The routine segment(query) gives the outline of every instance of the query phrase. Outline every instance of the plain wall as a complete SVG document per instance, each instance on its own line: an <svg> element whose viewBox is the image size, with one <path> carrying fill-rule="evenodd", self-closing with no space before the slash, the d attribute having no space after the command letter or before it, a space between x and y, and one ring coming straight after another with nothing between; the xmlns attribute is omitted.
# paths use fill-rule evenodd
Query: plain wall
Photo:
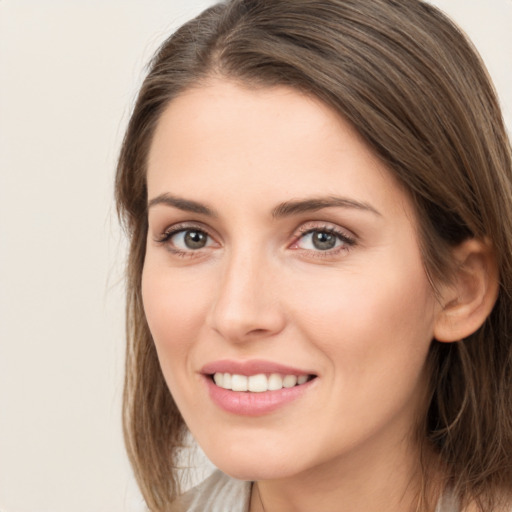
<svg viewBox="0 0 512 512"><path fill-rule="evenodd" d="M0 509L4 512L107 512L144 510L124 453L120 422L123 362L123 296L122 275L125 247L115 216L112 185L117 151L146 62L158 45L173 29L212 2L204 0L0 0ZM512 127L512 0L439 0L435 1L466 30L484 57L500 95L510 131Z"/></svg>

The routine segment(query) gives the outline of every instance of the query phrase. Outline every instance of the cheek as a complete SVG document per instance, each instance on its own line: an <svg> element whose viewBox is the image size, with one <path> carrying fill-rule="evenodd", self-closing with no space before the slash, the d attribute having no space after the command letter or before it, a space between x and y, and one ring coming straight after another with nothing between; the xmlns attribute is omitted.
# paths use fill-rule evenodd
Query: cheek
<svg viewBox="0 0 512 512"><path fill-rule="evenodd" d="M148 323L165 374L168 365L174 363L182 365L192 342L198 335L203 326L209 300L204 285L192 278L186 279L181 279L165 268L160 268L150 262L144 267L142 278L142 294L144 309Z"/></svg>
<svg viewBox="0 0 512 512"><path fill-rule="evenodd" d="M305 300L305 290L298 290L292 296L296 298L295 307L300 319L300 330L324 357L329 392L333 405L331 412L332 424L339 425L339 418L357 418L357 422L345 422L345 435L357 440L361 426L365 424L368 431L375 431L397 418L405 418L408 423L422 405L425 382L424 367L432 337L433 309L432 293L423 272L420 268L418 272L372 272L364 275L345 273L335 281L318 282L314 292L310 290ZM322 406L315 413L320 417L325 413ZM400 411L408 411L404 417Z"/></svg>
<svg viewBox="0 0 512 512"><path fill-rule="evenodd" d="M144 309L150 331L152 335L163 374L168 387L176 403L185 416L190 417L195 409L200 407L198 395L192 391L194 387L190 385L190 378L197 375L193 370L192 356L196 340L200 339L200 332L204 325L208 296L199 280L180 278L163 265L152 265L150 260L144 269L142 279L142 293Z"/></svg>
<svg viewBox="0 0 512 512"><path fill-rule="evenodd" d="M349 269L345 271L317 276L314 286L305 280L288 296L293 297L293 316L299 320L302 331L306 331L311 339L332 359L332 364L346 366L345 375L360 371L366 373L374 371L381 372L385 366L408 366L415 360L418 366L422 365L433 335L434 313L434 298L420 260L412 264L403 261L403 265L397 265L393 257L394 264L381 260L376 264L366 267L364 273Z"/></svg>

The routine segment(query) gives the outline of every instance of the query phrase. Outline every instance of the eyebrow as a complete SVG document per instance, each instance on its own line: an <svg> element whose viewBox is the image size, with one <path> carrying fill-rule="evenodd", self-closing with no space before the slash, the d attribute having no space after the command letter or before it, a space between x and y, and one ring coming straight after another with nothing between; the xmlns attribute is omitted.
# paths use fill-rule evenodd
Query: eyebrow
<svg viewBox="0 0 512 512"><path fill-rule="evenodd" d="M284 202L277 206L272 212L273 218L280 218L305 213L312 212L331 207L338 207L354 209L365 211L381 216L380 212L368 203L362 202L347 198L334 196L312 198L301 200L293 200Z"/></svg>
<svg viewBox="0 0 512 512"><path fill-rule="evenodd" d="M280 204L272 210L272 218L281 218L299 214L317 211L325 208L336 207L355 209L370 212L379 216L382 216L374 207L367 203L358 201L352 199L335 196L327 196L329 197L307 198L309 199L287 201ZM157 205L163 205L170 206L185 211L212 217L218 217L218 214L211 208L199 202L171 195L167 193L163 193L150 200L148 204L148 209Z"/></svg>
<svg viewBox="0 0 512 512"><path fill-rule="evenodd" d="M217 213L210 208L199 202L182 198L165 193L157 196L149 201L148 205L148 209L157 205L164 205L173 207L185 211L204 215L212 217L217 217Z"/></svg>

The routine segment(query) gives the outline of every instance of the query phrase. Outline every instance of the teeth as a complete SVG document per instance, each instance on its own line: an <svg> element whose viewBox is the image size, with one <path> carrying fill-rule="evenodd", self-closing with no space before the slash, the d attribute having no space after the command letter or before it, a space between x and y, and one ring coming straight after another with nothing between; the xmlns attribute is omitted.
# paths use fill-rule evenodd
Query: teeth
<svg viewBox="0 0 512 512"><path fill-rule="evenodd" d="M279 374L271 374L269 378L268 387L269 390L277 390L282 389L283 385L283 379L281 375Z"/></svg>
<svg viewBox="0 0 512 512"><path fill-rule="evenodd" d="M283 387L288 388L294 387L297 383L297 376L293 375L286 375L283 380Z"/></svg>
<svg viewBox="0 0 512 512"><path fill-rule="evenodd" d="M222 374L223 376L223 382L221 387L225 388L226 389L232 389L232 378L231 374L227 373Z"/></svg>
<svg viewBox="0 0 512 512"><path fill-rule="evenodd" d="M216 385L225 389L242 392L248 391L258 393L268 391L275 391L284 388L289 388L306 383L309 379L308 375L283 375L275 373L269 375L263 374L252 375L248 377L243 375L226 373L214 373L213 378Z"/></svg>
<svg viewBox="0 0 512 512"><path fill-rule="evenodd" d="M247 391L248 389L248 378L249 377L241 375L235 374L231 376L231 389L234 391Z"/></svg>
<svg viewBox="0 0 512 512"><path fill-rule="evenodd" d="M223 384L224 378L224 374L220 373L215 373L213 378L216 385L220 387L224 387Z"/></svg>
<svg viewBox="0 0 512 512"><path fill-rule="evenodd" d="M259 375L250 376L248 379L248 390L252 392L263 392L268 390L268 382L267 378L265 374L257 374Z"/></svg>

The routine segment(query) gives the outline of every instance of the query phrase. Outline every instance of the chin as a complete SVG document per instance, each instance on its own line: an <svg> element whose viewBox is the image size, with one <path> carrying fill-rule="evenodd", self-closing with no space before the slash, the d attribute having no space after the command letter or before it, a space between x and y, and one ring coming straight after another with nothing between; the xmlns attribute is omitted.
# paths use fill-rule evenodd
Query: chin
<svg viewBox="0 0 512 512"><path fill-rule="evenodd" d="M203 448L206 454L212 463L223 472L232 477L240 480L251 481L276 480L291 477L302 471L304 463L304 459L300 460L300 467L298 463L299 460L283 452L280 453L273 449L268 449L254 445L252 450L242 450L232 445L228 448L212 451L205 447Z"/></svg>
<svg viewBox="0 0 512 512"><path fill-rule="evenodd" d="M245 461L237 461L236 463L232 463L229 461L222 461L220 465L215 464L221 471L236 479L247 481L263 481L285 479L294 476L297 472L296 470L292 471L291 468L281 467L275 467L274 463L269 466L268 462L263 465L258 464L250 460Z"/></svg>

